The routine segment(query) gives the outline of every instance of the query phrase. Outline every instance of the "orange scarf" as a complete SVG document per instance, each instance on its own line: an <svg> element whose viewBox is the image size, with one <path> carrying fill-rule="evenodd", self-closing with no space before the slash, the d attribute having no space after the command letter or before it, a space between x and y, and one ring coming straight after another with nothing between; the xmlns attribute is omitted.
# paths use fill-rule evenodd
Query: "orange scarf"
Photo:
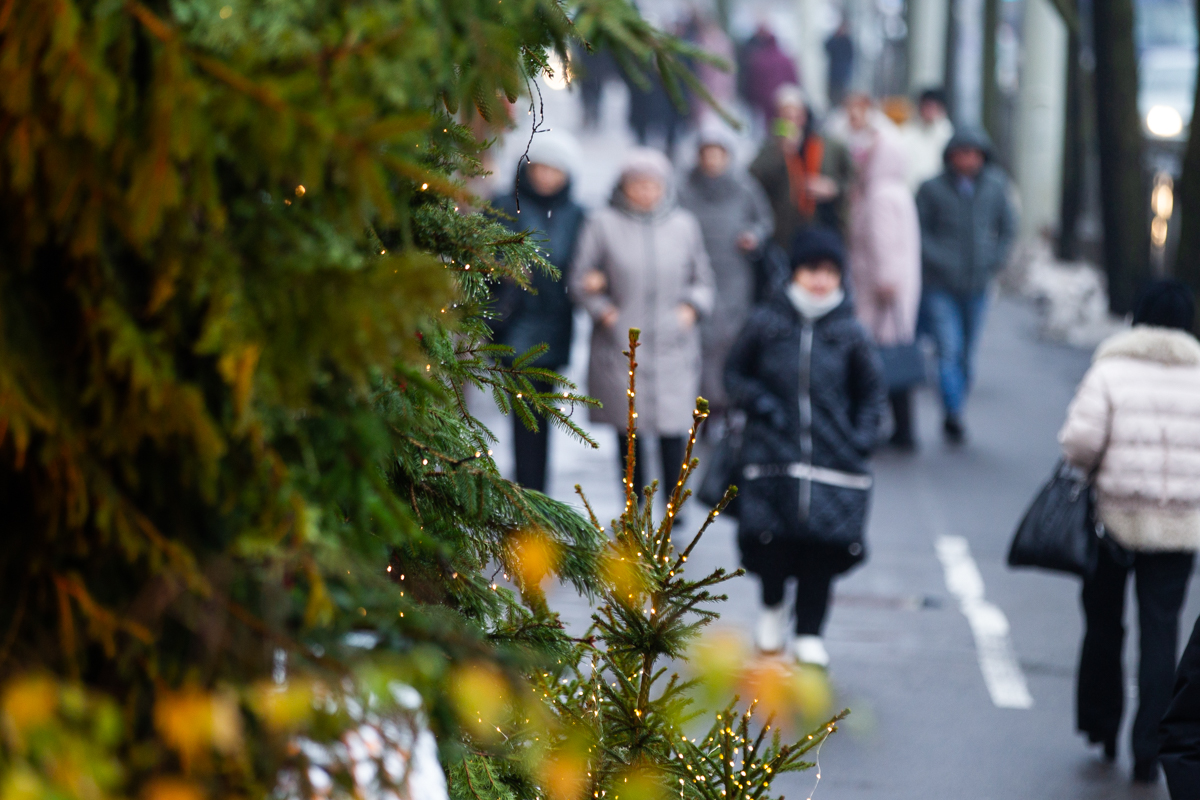
<svg viewBox="0 0 1200 800"><path fill-rule="evenodd" d="M810 135L805 140L798 152L785 153L785 161L788 174L790 191L793 203L804 219L809 220L814 216L816 209L816 201L811 195L808 189L808 181L810 177L820 174L824 155L824 144L820 136Z"/></svg>

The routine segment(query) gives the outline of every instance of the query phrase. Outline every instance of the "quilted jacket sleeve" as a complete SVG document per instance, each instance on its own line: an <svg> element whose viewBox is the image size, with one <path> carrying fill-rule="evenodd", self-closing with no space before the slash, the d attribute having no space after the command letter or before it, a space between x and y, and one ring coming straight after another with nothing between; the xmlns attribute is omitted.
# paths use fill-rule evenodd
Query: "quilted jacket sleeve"
<svg viewBox="0 0 1200 800"><path fill-rule="evenodd" d="M1107 385L1104 366L1103 362L1093 366L1083 379L1069 408L1066 421L1058 436L1065 458L1073 465L1090 472L1099 465L1107 447L1112 423L1112 404Z"/></svg>

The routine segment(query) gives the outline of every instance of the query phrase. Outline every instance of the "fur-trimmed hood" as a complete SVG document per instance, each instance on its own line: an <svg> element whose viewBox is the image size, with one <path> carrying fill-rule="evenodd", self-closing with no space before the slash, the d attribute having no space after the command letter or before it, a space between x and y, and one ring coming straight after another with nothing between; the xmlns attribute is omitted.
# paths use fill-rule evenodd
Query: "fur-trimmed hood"
<svg viewBox="0 0 1200 800"><path fill-rule="evenodd" d="M1093 360L1097 362L1108 358L1130 358L1175 366L1200 366L1200 342L1190 333L1175 329L1139 325L1109 338L1098 347Z"/></svg>

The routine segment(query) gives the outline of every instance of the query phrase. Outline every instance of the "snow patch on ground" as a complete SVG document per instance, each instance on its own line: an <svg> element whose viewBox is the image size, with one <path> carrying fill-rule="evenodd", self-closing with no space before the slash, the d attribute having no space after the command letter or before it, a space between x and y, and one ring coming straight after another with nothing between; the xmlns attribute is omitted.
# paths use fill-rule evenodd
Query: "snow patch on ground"
<svg viewBox="0 0 1200 800"><path fill-rule="evenodd" d="M1099 268L1087 262L1063 262L1055 258L1048 242L1039 238L1019 244L1009 267L1001 278L1002 287L1011 293L1030 299L1038 306L1041 318L1040 333L1043 338L1081 348L1093 348L1110 335L1128 327L1128 321L1109 313L1105 276Z"/></svg>

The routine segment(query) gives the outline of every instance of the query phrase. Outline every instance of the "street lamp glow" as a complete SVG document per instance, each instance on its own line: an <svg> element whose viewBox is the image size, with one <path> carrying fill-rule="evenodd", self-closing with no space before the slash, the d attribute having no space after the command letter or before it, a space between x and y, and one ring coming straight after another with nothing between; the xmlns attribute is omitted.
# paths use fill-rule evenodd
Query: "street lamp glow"
<svg viewBox="0 0 1200 800"><path fill-rule="evenodd" d="M545 81L548 88L555 90L561 90L567 88L570 81L570 77L568 71L569 67L560 57L557 52L551 51L548 55L547 61L549 69L544 74Z"/></svg>
<svg viewBox="0 0 1200 800"><path fill-rule="evenodd" d="M1146 126L1150 133L1158 137L1167 138L1179 135L1183 129L1183 120L1179 112L1174 108L1164 105L1156 105L1151 108L1146 116Z"/></svg>

